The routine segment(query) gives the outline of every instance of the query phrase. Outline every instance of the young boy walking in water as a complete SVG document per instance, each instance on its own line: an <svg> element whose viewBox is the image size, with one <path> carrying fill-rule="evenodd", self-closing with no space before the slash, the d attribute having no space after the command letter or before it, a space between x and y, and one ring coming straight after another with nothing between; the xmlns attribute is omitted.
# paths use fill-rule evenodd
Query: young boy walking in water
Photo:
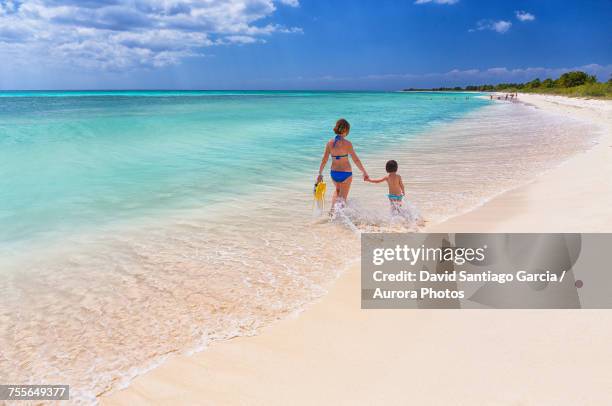
<svg viewBox="0 0 612 406"><path fill-rule="evenodd" d="M405 194L405 191L401 176L397 174L398 164L395 160L389 160L386 164L386 170L388 175L379 179L368 179L367 181L374 183L378 183L387 182L388 186L388 197L391 204L391 207L394 213L398 213L400 208L402 207L402 201Z"/></svg>

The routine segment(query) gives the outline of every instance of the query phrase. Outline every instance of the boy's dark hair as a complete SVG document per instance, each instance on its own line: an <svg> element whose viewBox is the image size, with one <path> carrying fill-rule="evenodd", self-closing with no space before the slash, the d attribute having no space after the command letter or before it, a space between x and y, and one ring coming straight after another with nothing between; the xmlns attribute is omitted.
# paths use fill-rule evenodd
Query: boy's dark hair
<svg viewBox="0 0 612 406"><path fill-rule="evenodd" d="M389 173L393 173L397 172L398 168L398 163L394 160L389 160L386 164L386 172Z"/></svg>

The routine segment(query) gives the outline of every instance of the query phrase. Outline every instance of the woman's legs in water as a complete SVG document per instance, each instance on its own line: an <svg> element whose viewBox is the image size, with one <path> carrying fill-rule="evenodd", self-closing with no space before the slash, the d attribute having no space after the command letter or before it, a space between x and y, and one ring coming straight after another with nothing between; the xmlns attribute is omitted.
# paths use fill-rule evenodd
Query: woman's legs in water
<svg viewBox="0 0 612 406"><path fill-rule="evenodd" d="M331 210L333 212L336 202L339 200L346 202L350 189L352 181L352 176L342 182L334 182L335 186L335 191L332 200Z"/></svg>

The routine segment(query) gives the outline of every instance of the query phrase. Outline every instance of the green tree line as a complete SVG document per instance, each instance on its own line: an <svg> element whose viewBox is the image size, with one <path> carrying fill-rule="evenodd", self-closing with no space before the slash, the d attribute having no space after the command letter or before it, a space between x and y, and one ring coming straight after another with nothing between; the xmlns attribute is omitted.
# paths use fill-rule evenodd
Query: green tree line
<svg viewBox="0 0 612 406"><path fill-rule="evenodd" d="M542 80L539 78L523 83L505 83L477 85L470 85L463 87L442 87L430 89L416 89L412 88L404 90L458 91L506 92L521 92L542 93L581 97L585 97L612 98L612 74L607 82L599 82L596 76L580 71L571 71L563 74L556 79L548 78Z"/></svg>

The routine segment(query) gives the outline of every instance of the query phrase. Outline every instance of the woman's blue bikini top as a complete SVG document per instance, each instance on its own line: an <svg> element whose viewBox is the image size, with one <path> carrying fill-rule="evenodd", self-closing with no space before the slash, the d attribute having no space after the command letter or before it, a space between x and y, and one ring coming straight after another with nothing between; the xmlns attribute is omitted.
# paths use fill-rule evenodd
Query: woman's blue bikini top
<svg viewBox="0 0 612 406"><path fill-rule="evenodd" d="M334 141L333 146L335 147L337 142L342 140L342 138L340 135L336 135L334 139ZM331 156L337 160L338 160L342 158L348 157L348 154L344 154L346 155L333 155Z"/></svg>

